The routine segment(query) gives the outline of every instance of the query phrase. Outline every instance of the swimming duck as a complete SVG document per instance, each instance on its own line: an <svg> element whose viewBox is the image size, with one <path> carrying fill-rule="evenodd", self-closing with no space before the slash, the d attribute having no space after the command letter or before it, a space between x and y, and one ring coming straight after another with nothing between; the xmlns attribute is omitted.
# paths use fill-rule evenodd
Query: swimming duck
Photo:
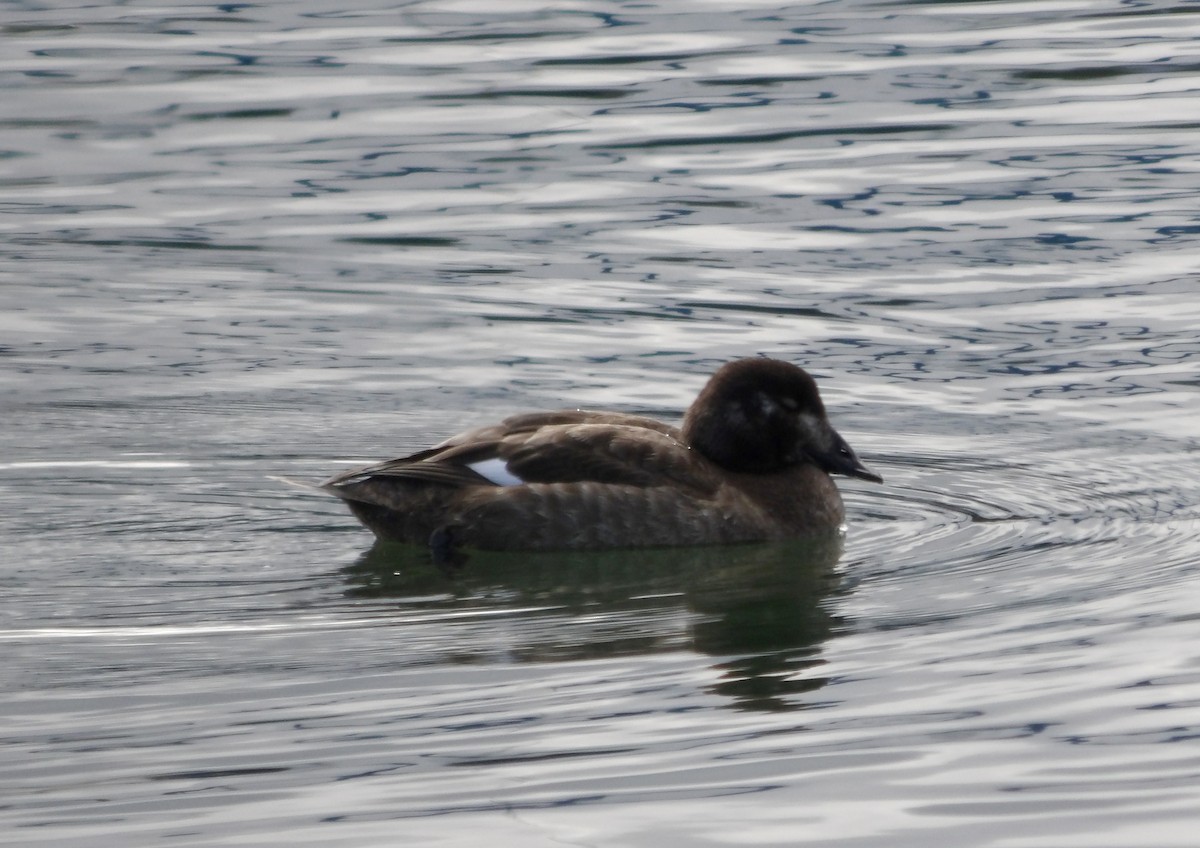
<svg viewBox="0 0 1200 848"><path fill-rule="evenodd" d="M459 546L495 550L589 549L729 543L795 538L839 528L844 520L844 505L830 472L882 483L882 477L867 468L830 424L813 378L803 369L778 359L753 358L731 361L715 372L688 410L680 428L646 417L614 412L571 410L523 414L459 434L432 448L408 456L338 474L320 486L345 501L355 516L381 539L429 544L436 550Z"/></svg>

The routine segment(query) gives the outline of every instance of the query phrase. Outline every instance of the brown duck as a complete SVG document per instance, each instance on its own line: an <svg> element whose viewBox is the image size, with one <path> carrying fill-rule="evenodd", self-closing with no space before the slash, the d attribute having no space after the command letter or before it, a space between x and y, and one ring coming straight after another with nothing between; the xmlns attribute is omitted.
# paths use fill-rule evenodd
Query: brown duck
<svg viewBox="0 0 1200 848"><path fill-rule="evenodd" d="M756 358L729 362L716 372L687 411L680 429L650 418L614 412L564 411L522 414L457 435L429 450L336 475L320 485L346 502L353 513L381 539L497 550L539 550L691 545L790 539L838 529L844 521L843 501L829 474L837 473L881 483L830 424L813 378L803 369L779 360Z"/></svg>

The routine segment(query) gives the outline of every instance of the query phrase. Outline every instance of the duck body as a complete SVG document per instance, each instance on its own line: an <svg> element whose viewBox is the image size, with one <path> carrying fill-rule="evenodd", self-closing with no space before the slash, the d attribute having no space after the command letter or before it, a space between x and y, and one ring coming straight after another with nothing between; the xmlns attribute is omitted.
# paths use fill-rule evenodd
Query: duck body
<svg viewBox="0 0 1200 848"><path fill-rule="evenodd" d="M650 418L619 413L570 410L519 415L457 435L429 450L337 475L320 486L346 501L352 512L381 539L437 545L450 544L489 550L546 550L714 544L788 539L837 530L845 519L841 497L829 474L833 471L878 481L828 423L813 379L797 366L766 358L737 360L720 368L690 408L680 429Z"/></svg>

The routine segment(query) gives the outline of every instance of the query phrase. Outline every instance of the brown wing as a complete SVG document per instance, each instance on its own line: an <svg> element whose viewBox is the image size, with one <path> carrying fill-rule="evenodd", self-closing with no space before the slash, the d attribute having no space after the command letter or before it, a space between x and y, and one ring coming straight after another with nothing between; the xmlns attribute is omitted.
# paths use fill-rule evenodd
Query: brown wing
<svg viewBox="0 0 1200 848"><path fill-rule="evenodd" d="M387 478L411 480L456 487L498 485L469 467L473 463L500 459L511 474L526 483L560 483L583 482L644 487L672 484L707 493L718 484L706 467L680 440L676 429L657 421L623 414L567 411L516 416L496 425L462 433L431 449L411 456L344 473L322 484L334 488L371 479Z"/></svg>
<svg viewBox="0 0 1200 848"><path fill-rule="evenodd" d="M562 483L581 482L648 487L670 483L705 489L713 485L701 467L697 467L697 457L673 434L625 424L587 423L541 428L520 441L506 439L500 443L497 456L504 461L512 474L529 483Z"/></svg>

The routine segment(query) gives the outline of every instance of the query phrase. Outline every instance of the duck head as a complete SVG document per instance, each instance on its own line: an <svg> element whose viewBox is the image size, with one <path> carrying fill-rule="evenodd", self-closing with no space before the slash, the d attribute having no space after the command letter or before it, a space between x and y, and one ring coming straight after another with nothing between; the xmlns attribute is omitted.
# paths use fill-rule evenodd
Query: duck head
<svg viewBox="0 0 1200 848"><path fill-rule="evenodd" d="M687 444L724 469L745 473L772 473L807 462L827 471L881 483L883 478L866 467L829 422L814 379L804 370L787 362L762 357L729 362L714 374L686 413L682 429Z"/></svg>

